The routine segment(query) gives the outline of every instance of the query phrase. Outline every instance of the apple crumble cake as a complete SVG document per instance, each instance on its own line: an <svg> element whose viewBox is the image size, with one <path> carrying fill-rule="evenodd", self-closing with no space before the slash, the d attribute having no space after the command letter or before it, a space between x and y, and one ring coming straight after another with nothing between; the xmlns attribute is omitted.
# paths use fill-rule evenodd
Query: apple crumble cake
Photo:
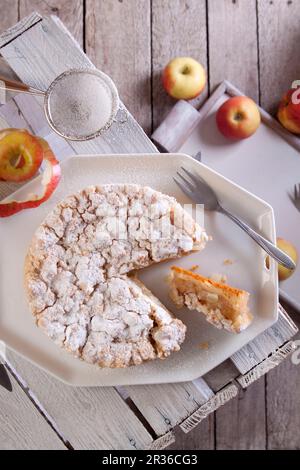
<svg viewBox="0 0 300 470"><path fill-rule="evenodd" d="M220 329L223 328L231 332L238 333L248 327L252 320L252 315L249 310L248 305L249 293L247 292L213 280L187 270L175 266L171 268L171 272L169 280L170 284L170 296L173 302L179 307L185 306L192 310L196 310L204 314L208 322Z"/></svg>
<svg viewBox="0 0 300 470"><path fill-rule="evenodd" d="M104 367L125 367L139 364L147 360L166 357L173 351L177 351L184 340L186 327L180 320L175 318L141 282L129 274L133 271L167 259L179 257L194 250L202 250L207 240L207 234L174 199L148 187L121 184L115 185L93 186L69 197L57 205L40 226L33 237L25 262L25 286L30 307L37 324L56 343L83 360Z"/></svg>

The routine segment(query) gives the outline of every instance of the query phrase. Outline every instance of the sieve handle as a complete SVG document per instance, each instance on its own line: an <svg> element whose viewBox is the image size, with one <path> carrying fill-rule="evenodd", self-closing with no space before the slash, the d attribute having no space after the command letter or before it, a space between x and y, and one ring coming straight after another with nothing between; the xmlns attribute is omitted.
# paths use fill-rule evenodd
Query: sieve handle
<svg viewBox="0 0 300 470"><path fill-rule="evenodd" d="M25 84L21 82L5 78L6 77L0 76L0 89L2 89L8 91L13 91L27 93L37 95L45 95L45 92Z"/></svg>

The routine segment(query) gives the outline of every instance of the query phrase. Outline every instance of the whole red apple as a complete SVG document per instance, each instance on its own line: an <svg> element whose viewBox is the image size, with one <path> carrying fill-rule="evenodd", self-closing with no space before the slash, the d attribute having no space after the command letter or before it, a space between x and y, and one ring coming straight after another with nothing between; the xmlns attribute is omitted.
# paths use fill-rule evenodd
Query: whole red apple
<svg viewBox="0 0 300 470"><path fill-rule="evenodd" d="M221 133L226 137L232 139L244 139L250 137L256 131L260 124L261 120L259 109L255 102L251 99L245 96L236 96L229 99L221 105L217 112L216 119L217 125Z"/></svg>
<svg viewBox="0 0 300 470"><path fill-rule="evenodd" d="M277 116L282 125L291 132L300 135L300 87L294 89L290 89L283 97L279 105Z"/></svg>
<svg viewBox="0 0 300 470"><path fill-rule="evenodd" d="M168 63L163 72L162 79L164 88L169 95L177 99L183 99L187 100L195 98L201 93L205 86L206 82L206 74L202 65L194 59L190 57L176 57Z"/></svg>

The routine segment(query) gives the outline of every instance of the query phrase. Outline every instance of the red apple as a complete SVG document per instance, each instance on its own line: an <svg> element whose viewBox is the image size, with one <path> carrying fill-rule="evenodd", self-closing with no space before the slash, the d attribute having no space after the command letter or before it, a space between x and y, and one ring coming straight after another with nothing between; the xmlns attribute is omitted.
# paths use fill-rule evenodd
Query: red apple
<svg viewBox="0 0 300 470"><path fill-rule="evenodd" d="M291 132L300 135L300 87L294 89L290 89L283 97L279 105L277 116L282 125Z"/></svg>
<svg viewBox="0 0 300 470"><path fill-rule="evenodd" d="M217 125L221 133L226 137L232 139L244 139L250 137L256 131L260 124L261 120L259 109L255 102L251 99L245 96L237 96L231 98L224 102L218 110L216 117Z"/></svg>
<svg viewBox="0 0 300 470"><path fill-rule="evenodd" d="M202 65L194 59L190 57L177 57L170 61L164 69L162 78L164 87L169 95L177 99L183 99L187 100L195 98L201 93L205 86L206 82L206 74Z"/></svg>

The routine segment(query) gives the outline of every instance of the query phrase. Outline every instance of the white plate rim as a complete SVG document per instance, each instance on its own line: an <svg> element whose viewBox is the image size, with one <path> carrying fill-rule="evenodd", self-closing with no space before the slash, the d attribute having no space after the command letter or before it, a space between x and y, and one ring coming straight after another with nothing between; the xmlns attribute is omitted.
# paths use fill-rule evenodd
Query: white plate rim
<svg viewBox="0 0 300 470"><path fill-rule="evenodd" d="M270 213L272 222L272 229L270 235L272 241L276 240L276 235L274 213L272 206L265 201L219 173L203 163L199 162L189 155L182 153L150 154L152 153L135 154L96 154L98 155L89 154L75 155L67 159L61 163L63 169L70 165L72 160L76 160L89 158L110 159L113 157L120 158L143 158L144 156L154 158L161 158L165 156L169 158L178 157L191 161L195 166L195 162L200 167L204 167L208 172L215 175L241 191L265 207L265 213ZM72 382L57 375L53 372L39 364L16 349L8 345L9 348L33 364L66 384L73 386L116 386L116 383L99 385L76 383ZM5 199L2 201L7 201L12 200L37 181L41 179L41 174L38 177L28 183ZM199 375L187 378L185 377L179 380L174 380L174 383L179 382L195 380ZM276 291L276 297L278 301L278 290L277 273L274 277L274 283ZM278 315L278 309L277 309L273 319L268 328L277 321ZM270 270L274 275L276 263L271 262L270 266ZM157 383L156 381L148 381L143 384L153 384ZM123 383L120 385L134 385L134 381L127 384ZM142 384L142 382L137 382L137 384ZM162 381L158 383L167 383ZM250 342L255 338L251 338ZM224 358L220 363L224 362Z"/></svg>

